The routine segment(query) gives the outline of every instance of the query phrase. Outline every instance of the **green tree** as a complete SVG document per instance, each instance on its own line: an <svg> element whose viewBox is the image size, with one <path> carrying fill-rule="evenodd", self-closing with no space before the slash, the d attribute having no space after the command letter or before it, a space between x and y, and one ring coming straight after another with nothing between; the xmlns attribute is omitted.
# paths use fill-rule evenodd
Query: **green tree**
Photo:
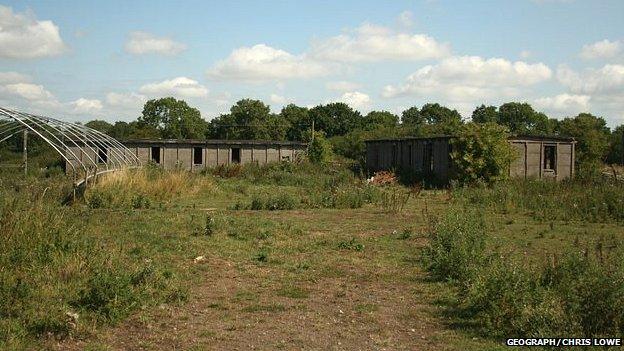
<svg viewBox="0 0 624 351"><path fill-rule="evenodd" d="M437 103L426 103L420 110L420 114L424 120L428 124L452 124L454 123L461 124L462 120L461 116L458 111L450 109Z"/></svg>
<svg viewBox="0 0 624 351"><path fill-rule="evenodd" d="M362 126L363 119L360 113L354 110L345 103L331 103L329 104L316 106L309 111L310 116L315 122L315 129L324 131L327 137L330 137L338 135L343 135Z"/></svg>
<svg viewBox="0 0 624 351"><path fill-rule="evenodd" d="M385 111L372 111L366 115L363 120L363 129L368 130L372 130L385 127L393 127L397 126L399 121L399 117L391 112Z"/></svg>
<svg viewBox="0 0 624 351"><path fill-rule="evenodd" d="M559 123L560 134L573 137L577 139L576 150L576 164L580 175L588 175L598 171L602 161L604 161L607 155L611 133L604 119L588 113L582 113L572 118L566 118Z"/></svg>
<svg viewBox="0 0 624 351"><path fill-rule="evenodd" d="M326 139L323 132L315 132L313 140L309 142L307 155L309 160L314 163L320 164L329 162L332 158L333 153L331 144Z"/></svg>
<svg viewBox="0 0 624 351"><path fill-rule="evenodd" d="M111 129L114 128L112 124L106 121L100 120L93 120L86 123L85 126L96 130L106 134L110 134Z"/></svg>
<svg viewBox="0 0 624 351"><path fill-rule="evenodd" d="M303 140L306 132L311 129L311 121L308 108L298 106L294 104L290 104L284 107L283 107L280 113L281 118L287 122L289 127L285 137L289 140L296 140L300 141Z"/></svg>
<svg viewBox="0 0 624 351"><path fill-rule="evenodd" d="M487 123L491 122L498 123L498 119L499 119L497 110L497 106L486 106L482 104L482 105L478 107L473 111L472 116L472 121L476 123Z"/></svg>
<svg viewBox="0 0 624 351"><path fill-rule="evenodd" d="M210 137L222 139L268 140L284 140L290 124L284 118L279 115L271 114L269 106L258 100L250 99L242 99L230 108L230 113L217 117L210 122L209 133Z"/></svg>
<svg viewBox="0 0 624 351"><path fill-rule="evenodd" d="M418 127L424 124L425 122L423 117L420 113L418 107L413 106L403 111L401 117L401 123L404 125L408 125Z"/></svg>
<svg viewBox="0 0 624 351"><path fill-rule="evenodd" d="M509 176L510 165L517 156L516 152L508 141L509 134L506 128L495 123L490 122L486 123L476 123L472 122L462 126L456 138L452 139L452 148L451 157L454 163L457 180L463 184L468 184L480 181L490 182L507 179Z"/></svg>
<svg viewBox="0 0 624 351"><path fill-rule="evenodd" d="M201 118L199 110L188 106L186 102L182 100L177 100L171 96L166 98L153 99L146 102L143 111L142 116L138 118L139 128L152 128L158 131L161 138L188 139L197 139L204 138L207 130L207 122Z"/></svg>
<svg viewBox="0 0 624 351"><path fill-rule="evenodd" d="M509 128L510 132L514 134L527 134L532 135L547 134L548 132L549 121L547 115L535 111L529 103L508 102L500 106L498 112L498 123Z"/></svg>
<svg viewBox="0 0 624 351"><path fill-rule="evenodd" d="M448 108L437 103L427 103L420 109L420 113L425 123L422 129L424 135L440 134L455 135L460 130L463 123L461 116L458 111Z"/></svg>

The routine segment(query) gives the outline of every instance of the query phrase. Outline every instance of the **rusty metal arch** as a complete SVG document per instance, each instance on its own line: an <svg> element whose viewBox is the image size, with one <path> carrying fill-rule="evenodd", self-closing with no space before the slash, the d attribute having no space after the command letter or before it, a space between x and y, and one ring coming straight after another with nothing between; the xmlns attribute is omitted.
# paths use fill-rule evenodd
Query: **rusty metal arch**
<svg viewBox="0 0 624 351"><path fill-rule="evenodd" d="M25 131L42 139L54 149L63 159L67 166L66 172L74 177L75 186L86 184L90 179L102 174L128 168L141 167L141 162L133 152L115 139L103 133L80 124L67 122L49 117L30 114L0 107L0 143ZM102 153L105 157L100 157Z"/></svg>

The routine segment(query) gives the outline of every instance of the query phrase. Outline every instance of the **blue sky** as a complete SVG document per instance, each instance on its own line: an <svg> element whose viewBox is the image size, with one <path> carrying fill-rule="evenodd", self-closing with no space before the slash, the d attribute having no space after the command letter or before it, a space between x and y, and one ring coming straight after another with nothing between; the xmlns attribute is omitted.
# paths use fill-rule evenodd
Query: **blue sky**
<svg viewBox="0 0 624 351"><path fill-rule="evenodd" d="M425 1L252 1L135 1L129 2L105 1L32 1L0 2L0 105L81 121L97 118L111 121L136 119L146 99L174 95L199 108L208 120L229 109L239 98L260 98L276 111L289 102L305 106L342 100L360 111L387 110L398 113L408 107L434 101L458 109L466 119L477 105L524 101L558 119L586 111L603 116L612 127L624 121L624 1L539 0L493 1Z"/></svg>

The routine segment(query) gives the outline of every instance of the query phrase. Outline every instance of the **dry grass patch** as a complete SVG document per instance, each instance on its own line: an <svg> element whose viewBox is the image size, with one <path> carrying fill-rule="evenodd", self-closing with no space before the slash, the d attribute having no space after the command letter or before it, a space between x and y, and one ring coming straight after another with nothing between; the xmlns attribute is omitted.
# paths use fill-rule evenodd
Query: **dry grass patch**
<svg viewBox="0 0 624 351"><path fill-rule="evenodd" d="M212 178L207 177L180 170L170 171L165 171L148 168L134 170L122 170L102 176L94 187L89 188L85 194L85 201L91 208L112 208L119 207L148 208L152 206L154 202L166 202L184 196L190 196L195 195L202 191L209 192L216 190L217 186Z"/></svg>

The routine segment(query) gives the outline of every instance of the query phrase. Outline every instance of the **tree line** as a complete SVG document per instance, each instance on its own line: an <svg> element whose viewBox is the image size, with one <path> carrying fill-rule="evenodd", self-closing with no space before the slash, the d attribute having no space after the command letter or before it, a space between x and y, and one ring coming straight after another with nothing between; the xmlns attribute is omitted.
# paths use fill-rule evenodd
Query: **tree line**
<svg viewBox="0 0 624 351"><path fill-rule="evenodd" d="M436 103L427 103L420 107L414 106L405 110L399 115L386 111L372 111L364 115L341 102L323 104L310 108L289 104L278 113L272 113L268 105L259 100L242 99L232 106L228 112L208 121L202 118L199 110L188 105L185 101L167 97L146 102L141 115L135 121L129 122L120 121L113 124L100 120L89 121L86 125L106 133L118 139L225 139L309 141L313 124L318 135L327 138L338 155L361 161L365 154L364 139L411 136L450 135L457 134L468 121L463 120L459 112ZM528 103L510 102L497 106L479 106L472 112L472 123L495 123L504 127L513 135L554 135L575 137L577 141L577 163L587 168L601 162L621 163L624 151L622 145L624 124L612 130L608 127L604 118L587 113L558 120L537 111Z"/></svg>

